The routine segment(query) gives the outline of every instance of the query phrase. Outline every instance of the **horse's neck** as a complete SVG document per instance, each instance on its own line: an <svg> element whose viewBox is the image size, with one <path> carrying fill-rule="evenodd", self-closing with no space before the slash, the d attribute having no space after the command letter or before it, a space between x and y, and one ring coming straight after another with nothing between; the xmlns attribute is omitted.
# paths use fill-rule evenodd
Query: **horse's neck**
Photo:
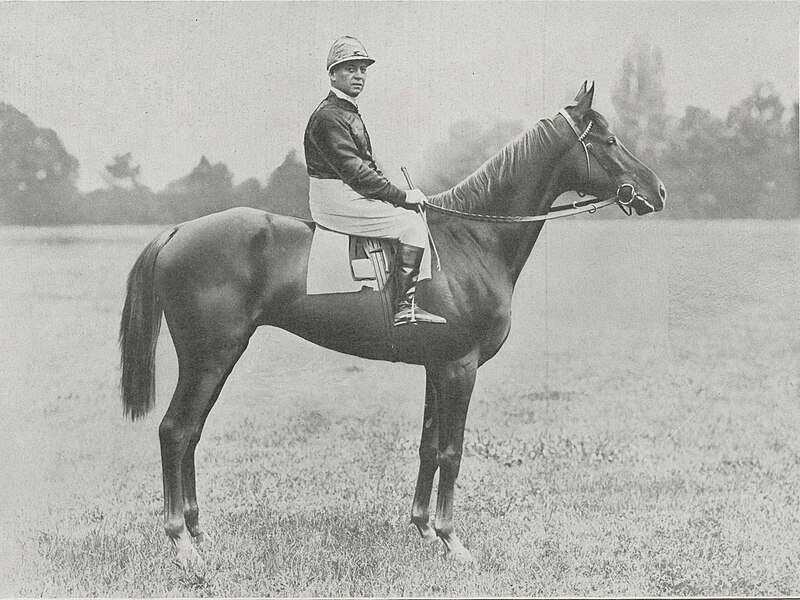
<svg viewBox="0 0 800 600"><path fill-rule="evenodd" d="M532 128L508 144L467 178L449 190L433 196L430 202L444 207L475 214L509 215L516 214L539 214L542 209L542 196L552 176L554 163L561 157L568 147L565 134L554 121L546 119L539 122Z"/></svg>
<svg viewBox="0 0 800 600"><path fill-rule="evenodd" d="M450 190L431 198L432 203L469 213L504 215L534 215L546 213L558 196L566 190L560 178L558 163L570 146L569 137L572 132L560 131L553 121L539 121L535 128L514 141L463 182ZM445 217L439 226L451 228L451 238L462 244L478 245L480 249L472 249L472 257L478 252L494 254L506 265L505 274L515 283L530 254L543 226L542 222L515 224L492 223L462 219L458 217Z"/></svg>
<svg viewBox="0 0 800 600"><path fill-rule="evenodd" d="M510 283L512 289L526 263L544 225L543 221L526 223L496 223L462 218L428 211L429 221L434 241L440 248L443 259L442 269L447 270L447 257L461 257L464 263L471 266L465 272L479 278L493 280L497 283L504 281ZM560 193L554 184L548 187L541 197L542 202L549 208ZM498 289L505 287L497 284ZM457 271L463 273L463 269Z"/></svg>

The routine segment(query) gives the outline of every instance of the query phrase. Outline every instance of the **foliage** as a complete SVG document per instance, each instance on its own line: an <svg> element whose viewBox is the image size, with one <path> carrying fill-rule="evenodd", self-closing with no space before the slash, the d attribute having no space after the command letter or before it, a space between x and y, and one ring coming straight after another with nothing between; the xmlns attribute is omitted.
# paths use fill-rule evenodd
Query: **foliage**
<svg viewBox="0 0 800 600"><path fill-rule="evenodd" d="M129 152L123 155L115 155L111 164L105 166L107 177L107 181L112 185L119 186L121 182L128 181L134 188L139 185L138 180L141 168L139 165L133 166L132 161L132 153Z"/></svg>
<svg viewBox="0 0 800 600"><path fill-rule="evenodd" d="M311 219L310 211L308 206L309 188L309 181L305 165L297 157L296 150L291 150L286 156L283 162L270 176L264 191L265 209L274 213L303 218Z"/></svg>
<svg viewBox="0 0 800 600"><path fill-rule="evenodd" d="M666 183L676 217L737 218L790 218L800 216L800 181L798 174L797 118L783 122L784 105L768 84L757 84L749 96L730 108L725 120L716 117L706 110L690 106L673 131L667 148L655 161Z"/></svg>
<svg viewBox="0 0 800 600"><path fill-rule="evenodd" d="M93 190L84 195L83 213L85 217L85 222L97 224L114 224L118 223L137 224L157 223L165 221L162 214L163 206L163 197L151 191L148 187L139 185L131 188L117 185L112 185L108 188Z"/></svg>
<svg viewBox="0 0 800 600"><path fill-rule="evenodd" d="M665 65L660 50L639 37L623 61L619 83L611 96L619 121L617 127L627 147L661 176L668 191L667 216L679 218L788 218L800 216L800 189L797 108L788 123L783 119L784 105L768 83L756 83L750 95L731 107L724 121L701 107L689 106L677 122L666 113Z"/></svg>
<svg viewBox="0 0 800 600"><path fill-rule="evenodd" d="M662 216L670 218L800 218L800 152L798 148L798 102L788 111L769 83L756 83L751 94L732 105L724 119L699 106L687 106L679 118L666 113L665 62L660 49L639 37L623 60L619 80L611 95L617 118L615 129L627 147L662 178L668 191L667 209ZM267 176L265 185L252 176L235 186L228 166L203 156L189 174L168 184L162 192L154 192L140 184L141 165L135 165L131 152L115 155L104 171L107 187L80 195L75 186L79 163L66 150L54 131L37 127L29 118L8 104L0 103L0 224L137 223L181 222L238 205L309 219L307 170L295 150L290 150L280 165ZM520 121L501 122L485 128L469 120L460 120L450 127L447 140L432 145L425 154L425 167L417 182L428 195L442 191L461 182L523 129ZM621 216L612 210L596 215L601 218Z"/></svg>
<svg viewBox="0 0 800 600"><path fill-rule="evenodd" d="M79 165L78 160L67 152L57 134L52 130L37 127L28 117L9 104L0 102L0 222L8 224L58 224L79 222L83 219L80 210L81 198L75 186Z"/></svg>
<svg viewBox="0 0 800 600"><path fill-rule="evenodd" d="M179 222L231 208L236 205L233 201L233 176L226 165L220 162L213 164L203 155L193 170L186 176L168 184L161 195L164 206L163 214L168 222Z"/></svg>
<svg viewBox="0 0 800 600"><path fill-rule="evenodd" d="M291 150L280 165L275 169L264 187L256 178L250 177L234 187L232 173L223 162L212 163L204 155L189 174L168 184L162 192L156 193L138 183L140 166L133 167L130 153L115 156L112 164L108 166L107 188L85 193L83 211L85 222L100 224L125 223L158 223L181 222L236 206L246 206L280 214L310 219L308 204L308 179L304 164L298 160L296 151ZM125 185L127 179L131 184Z"/></svg>
<svg viewBox="0 0 800 600"><path fill-rule="evenodd" d="M666 92L664 82L665 67L660 49L649 44L642 38L637 38L632 49L623 60L621 78L612 93L612 103L620 120L619 129L622 133L627 147L647 163L649 158L655 157L663 150L666 140L668 118L666 114Z"/></svg>

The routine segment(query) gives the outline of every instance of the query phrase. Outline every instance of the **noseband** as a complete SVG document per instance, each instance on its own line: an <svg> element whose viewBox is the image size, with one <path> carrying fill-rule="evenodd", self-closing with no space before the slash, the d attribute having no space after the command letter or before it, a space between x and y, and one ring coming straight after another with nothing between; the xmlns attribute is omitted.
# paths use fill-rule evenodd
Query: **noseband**
<svg viewBox="0 0 800 600"><path fill-rule="evenodd" d="M569 124L575 133L579 142L583 147L586 159L587 175L587 184L591 179L591 171L590 152L601 166L608 177L614 182L619 181L619 177L624 174L621 168L610 159L595 152L592 143L584 141L593 127L594 122L590 121L585 129L581 132L566 109L562 109L558 112ZM637 193L632 183L623 183L618 185L615 197L612 199L627 216L631 216L633 212L631 205L635 198L647 205L655 212L655 208L649 203L645 197ZM579 192L580 197L587 195Z"/></svg>

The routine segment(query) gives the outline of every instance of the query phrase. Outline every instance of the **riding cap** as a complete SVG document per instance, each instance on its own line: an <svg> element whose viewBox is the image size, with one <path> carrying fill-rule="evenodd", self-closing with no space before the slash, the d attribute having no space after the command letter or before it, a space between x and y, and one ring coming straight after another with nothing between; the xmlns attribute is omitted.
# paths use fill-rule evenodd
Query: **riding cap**
<svg viewBox="0 0 800 600"><path fill-rule="evenodd" d="M345 62L357 60L361 60L365 61L370 65L376 61L369 57L365 48L356 38L349 36L343 36L335 41L330 50L327 60L327 67L328 73L333 68Z"/></svg>

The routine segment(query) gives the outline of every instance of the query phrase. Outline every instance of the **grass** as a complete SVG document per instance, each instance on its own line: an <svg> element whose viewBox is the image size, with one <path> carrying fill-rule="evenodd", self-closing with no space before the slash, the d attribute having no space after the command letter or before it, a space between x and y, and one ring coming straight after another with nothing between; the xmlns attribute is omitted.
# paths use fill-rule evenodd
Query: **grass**
<svg viewBox="0 0 800 600"><path fill-rule="evenodd" d="M177 570L161 526L161 481L156 428L175 382L175 356L165 334L159 347L158 406L150 417L134 424L123 421L116 388L115 337L124 277L140 248L157 231L97 229L61 231L7 230L0 235L2 269L12 275L0 281L3 341L2 406L10 434L0 441L3 456L0 522L7 536L0 544L0 594L32 596L160 596L793 595L800 593L800 458L798 392L800 373L798 223L608 223L578 220L547 227L521 280L514 304L515 324L505 349L480 372L471 408L456 501L457 529L477 560L471 567L454 564L420 540L408 520L417 466L416 447L422 419L423 371L416 367L368 362L322 350L278 331L259 331L231 377L197 451L201 517L209 539L202 549L206 569L196 573Z"/></svg>

